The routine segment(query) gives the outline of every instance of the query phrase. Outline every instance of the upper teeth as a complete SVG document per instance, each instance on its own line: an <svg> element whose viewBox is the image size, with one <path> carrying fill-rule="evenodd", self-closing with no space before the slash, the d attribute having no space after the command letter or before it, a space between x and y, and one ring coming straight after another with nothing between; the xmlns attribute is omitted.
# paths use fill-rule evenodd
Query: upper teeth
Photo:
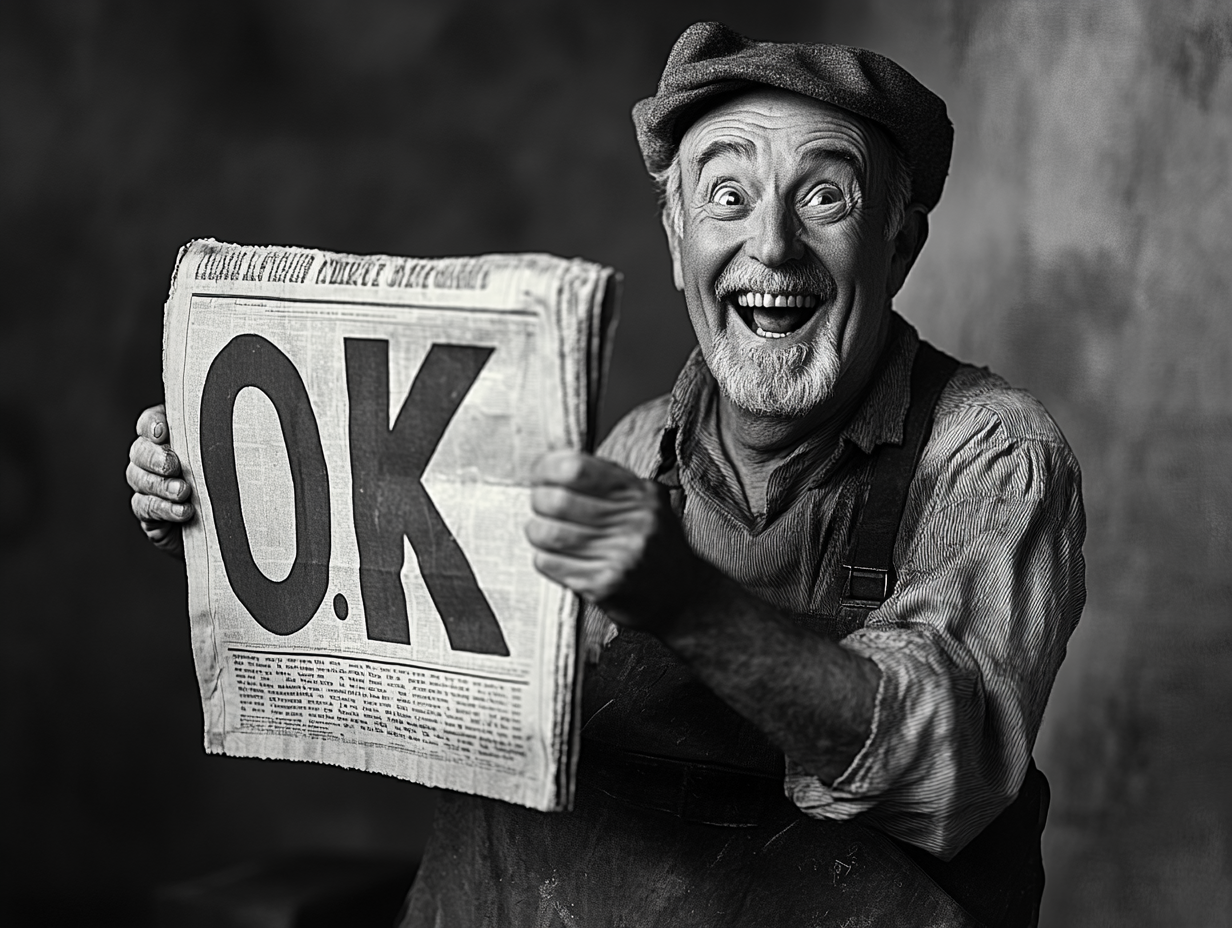
<svg viewBox="0 0 1232 928"><path fill-rule="evenodd" d="M811 294L794 295L748 292L742 292L737 295L738 305L748 307L799 308L812 308L816 302L816 297Z"/></svg>

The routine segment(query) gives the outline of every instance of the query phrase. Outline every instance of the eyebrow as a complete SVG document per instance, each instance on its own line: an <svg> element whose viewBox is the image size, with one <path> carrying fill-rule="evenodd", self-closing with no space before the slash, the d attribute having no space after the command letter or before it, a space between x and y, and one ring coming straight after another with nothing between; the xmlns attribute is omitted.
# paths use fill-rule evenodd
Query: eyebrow
<svg viewBox="0 0 1232 928"><path fill-rule="evenodd" d="M730 155L750 160L754 158L756 151L755 147L751 142L739 140L725 139L718 139L705 146L695 160L695 165L699 170L710 161L724 155Z"/></svg>
<svg viewBox="0 0 1232 928"><path fill-rule="evenodd" d="M851 146L823 142L807 146L800 151L800 157L811 162L836 160L852 165L860 182L866 182L866 165L858 150ZM695 166L699 171L710 161L725 155L751 160L756 156L756 146L748 141L728 139L718 139L705 146L695 160Z"/></svg>
<svg viewBox="0 0 1232 928"><path fill-rule="evenodd" d="M800 157L811 162L817 162L829 160L838 160L850 164L856 172L858 179L863 183L866 179L867 167L862 156L854 147L824 143L808 146L800 151Z"/></svg>

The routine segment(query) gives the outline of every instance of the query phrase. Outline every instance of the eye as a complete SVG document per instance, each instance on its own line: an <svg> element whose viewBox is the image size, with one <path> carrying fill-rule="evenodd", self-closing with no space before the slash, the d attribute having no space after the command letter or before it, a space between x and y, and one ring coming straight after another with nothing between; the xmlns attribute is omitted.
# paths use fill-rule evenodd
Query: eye
<svg viewBox="0 0 1232 928"><path fill-rule="evenodd" d="M805 206L824 208L843 205L846 199L841 189L833 184L823 184L813 190L806 200Z"/></svg>
<svg viewBox="0 0 1232 928"><path fill-rule="evenodd" d="M742 193L734 187L729 185L721 185L714 190L710 198L710 202L721 207L736 207L745 204L745 199Z"/></svg>

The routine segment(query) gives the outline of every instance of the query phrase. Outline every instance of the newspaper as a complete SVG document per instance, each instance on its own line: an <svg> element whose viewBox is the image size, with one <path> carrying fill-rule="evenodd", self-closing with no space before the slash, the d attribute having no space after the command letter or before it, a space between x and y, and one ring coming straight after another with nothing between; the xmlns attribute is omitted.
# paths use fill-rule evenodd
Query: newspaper
<svg viewBox="0 0 1232 928"><path fill-rule="evenodd" d="M614 271L588 262L534 254L435 259L345 255L292 247L242 246L199 239L182 248L174 271L164 324L164 378L172 445L194 490L199 516L185 531L192 641L205 718L205 746L210 753L331 763L551 810L570 807L577 746L580 608L577 597L536 573L523 531L529 512L531 463L547 449L590 446L614 320L617 282Z"/></svg>

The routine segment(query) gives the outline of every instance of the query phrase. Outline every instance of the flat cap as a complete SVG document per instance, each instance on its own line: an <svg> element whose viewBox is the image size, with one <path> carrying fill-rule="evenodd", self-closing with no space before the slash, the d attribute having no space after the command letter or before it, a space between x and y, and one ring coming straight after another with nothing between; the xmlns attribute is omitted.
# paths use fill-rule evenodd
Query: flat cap
<svg viewBox="0 0 1232 928"><path fill-rule="evenodd" d="M888 58L863 49L827 44L792 44L753 41L717 22L697 23L685 31L673 47L654 96L639 101L633 108L633 118L645 164L652 174L667 168L686 129L703 112L709 99L757 84L784 89L836 106L876 123L886 131L907 158L912 174L912 199L931 210L939 200L949 166L954 132L943 100Z"/></svg>

